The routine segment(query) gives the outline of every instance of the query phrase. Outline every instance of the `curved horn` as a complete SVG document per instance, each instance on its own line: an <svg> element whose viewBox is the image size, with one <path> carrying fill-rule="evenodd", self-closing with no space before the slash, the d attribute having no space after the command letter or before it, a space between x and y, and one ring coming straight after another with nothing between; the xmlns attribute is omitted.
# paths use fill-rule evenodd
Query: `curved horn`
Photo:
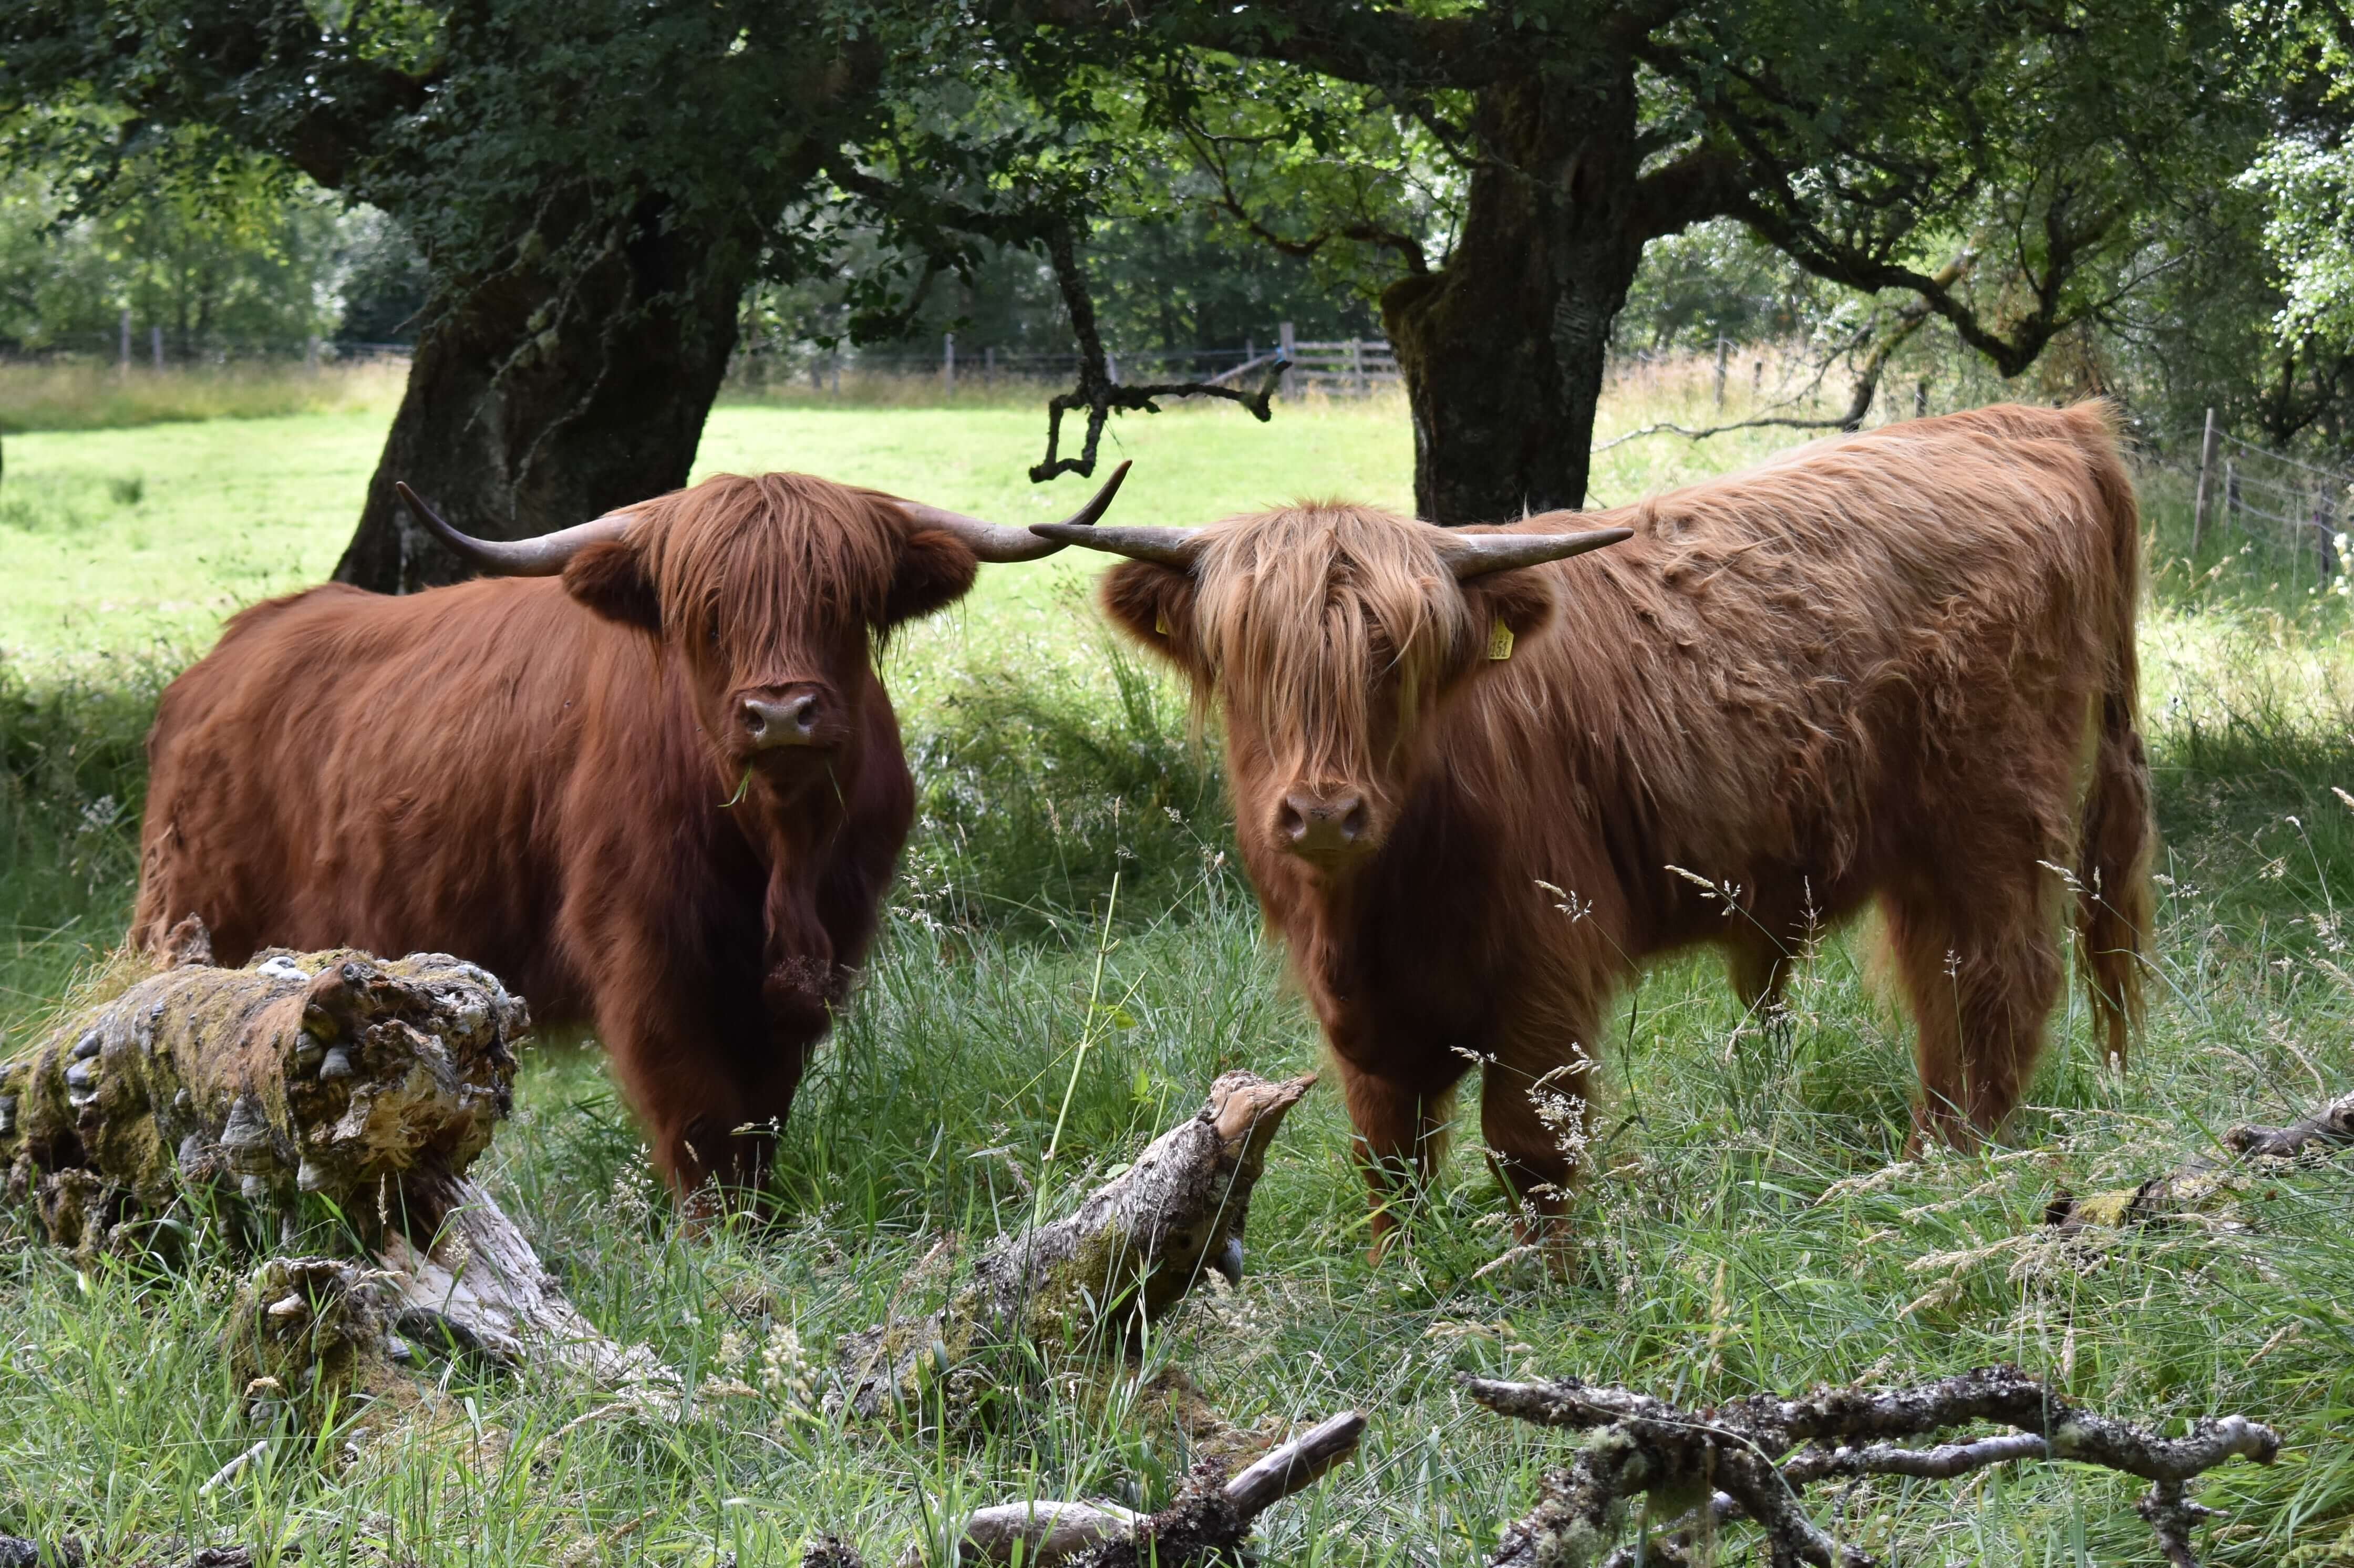
<svg viewBox="0 0 2354 1568"><path fill-rule="evenodd" d="M1632 538L1633 531L1623 526L1568 534L1447 535L1439 549L1458 580L1565 558Z"/></svg>
<svg viewBox="0 0 2354 1568"><path fill-rule="evenodd" d="M898 503L913 522L956 535L985 563L1013 563L1040 558L1060 550L1064 545L1036 536L1034 529L993 524L925 503L903 500ZM1087 503L1063 522L1040 527L1089 529L1109 507L1132 463L1123 460Z"/></svg>
<svg viewBox="0 0 2354 1568"><path fill-rule="evenodd" d="M1190 569L1203 546L1200 531L1157 525L1117 525L1107 527L1077 528L1058 524L1033 524L1030 531L1060 545L1074 544L1182 570Z"/></svg>
<svg viewBox="0 0 2354 1568"><path fill-rule="evenodd" d="M626 511L610 513L590 521L523 541L495 541L475 538L454 528L401 481L394 486L402 500L429 530L463 561L490 576L540 577L558 575L580 548L604 539L620 537L633 515Z"/></svg>

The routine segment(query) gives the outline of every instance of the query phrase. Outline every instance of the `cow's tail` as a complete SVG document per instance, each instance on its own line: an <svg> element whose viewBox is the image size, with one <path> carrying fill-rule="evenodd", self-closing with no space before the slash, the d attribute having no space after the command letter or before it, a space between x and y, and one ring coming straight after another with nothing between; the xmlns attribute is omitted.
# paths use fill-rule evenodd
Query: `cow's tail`
<svg viewBox="0 0 2354 1568"><path fill-rule="evenodd" d="M2126 1058L2128 1030L2140 1027L2143 1007L2143 945L2151 931L2154 910L2148 867L2154 842L2149 775L2138 719L2138 676L2135 633L2140 566L2139 518L2131 478L2121 460L2113 430L2104 417L2096 440L2089 440L2105 537L2109 614L2102 616L2105 677L2095 715L2092 766L2080 816L2076 924L2080 970L2084 978L2097 1039L2105 1058L2121 1066Z"/></svg>

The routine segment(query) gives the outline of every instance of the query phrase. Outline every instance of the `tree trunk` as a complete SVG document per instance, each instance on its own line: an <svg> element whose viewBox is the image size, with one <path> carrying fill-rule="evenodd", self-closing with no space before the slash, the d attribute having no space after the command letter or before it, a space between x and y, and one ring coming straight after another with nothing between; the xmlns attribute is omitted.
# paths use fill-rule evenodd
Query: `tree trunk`
<svg viewBox="0 0 2354 1568"><path fill-rule="evenodd" d="M382 592L405 592L457 580L470 573L408 516L391 489L403 479L466 530L491 538L519 538L573 524L685 483L705 419L737 339L738 304L750 275L754 249L737 236L663 228L662 210L649 203L567 289L545 272L519 273L475 284L430 316L413 359L408 387L368 489L357 531L334 571L335 579ZM518 240L523 254L544 254L536 229Z"/></svg>
<svg viewBox="0 0 2354 1568"><path fill-rule="evenodd" d="M1446 268L1396 281L1383 295L1384 320L1405 383L1415 433L1416 514L1440 524L1490 523L1583 503L1608 333L1638 270L1643 245L1632 73L1597 66L1598 79L1565 85L1516 79L1481 91L1473 132L1485 155L1473 167L1463 229Z"/></svg>

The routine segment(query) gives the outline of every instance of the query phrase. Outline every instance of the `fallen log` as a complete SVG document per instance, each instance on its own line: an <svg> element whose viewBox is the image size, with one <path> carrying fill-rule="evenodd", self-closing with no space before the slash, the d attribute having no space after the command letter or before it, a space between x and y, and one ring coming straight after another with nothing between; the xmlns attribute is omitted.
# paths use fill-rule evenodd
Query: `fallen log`
<svg viewBox="0 0 2354 1568"><path fill-rule="evenodd" d="M480 967L434 953L383 961L350 949L300 954L272 948L241 969L188 962L154 973L63 1024L29 1054L0 1066L0 1167L9 1196L33 1203L46 1235L86 1261L102 1252L153 1249L209 1224L234 1227L264 1246L288 1244L327 1206L366 1251L372 1268L330 1258L272 1260L248 1288L260 1306L237 1317L249 1341L237 1351L262 1379L295 1375L289 1355L313 1351L302 1377L344 1380L355 1363L341 1350L367 1339L396 1353L405 1348L374 1326L514 1363L537 1355L610 1381L667 1378L648 1351L618 1346L574 1311L511 1219L464 1173L511 1108L515 1043L529 1027L526 1004ZM200 955L209 948L196 931L187 945Z"/></svg>
<svg viewBox="0 0 2354 1568"><path fill-rule="evenodd" d="M1155 1139L1123 1172L1090 1194L1071 1216L995 1240L974 1262L965 1281L941 1310L922 1317L900 1318L839 1340L837 1361L846 1386L827 1402L866 1416L917 1399L926 1381L950 1376L985 1351L1022 1344L1047 1348L1126 1340L1138 1329L1166 1315L1209 1268L1239 1281L1249 1198L1278 1127L1315 1081L1312 1075L1278 1084L1238 1071L1217 1079L1201 1113Z"/></svg>
<svg viewBox="0 0 2354 1568"><path fill-rule="evenodd" d="M2225 1161L2193 1160L2178 1170L2130 1187L2078 1195L2061 1191L2046 1205L2045 1223L2070 1231L2092 1227L2122 1228L2181 1218L2212 1209L2239 1192L2251 1160L2284 1160L2354 1145L2354 1095L2349 1095L2320 1107L2285 1127L2236 1126L2224 1133L2221 1141L2234 1158Z"/></svg>
<svg viewBox="0 0 2354 1568"><path fill-rule="evenodd" d="M1228 1478L1214 1464L1198 1470L1169 1508L1153 1514L1140 1514L1111 1503L1039 1501L1002 1505L975 1510L956 1531L957 1563L963 1568L1019 1561L1032 1568L1129 1568L1133 1565L1174 1568L1229 1554L1248 1538L1257 1516L1277 1502L1314 1483L1356 1451L1368 1423L1354 1411L1337 1415L1273 1449ZM918 1568L922 1554L911 1552L898 1568Z"/></svg>
<svg viewBox="0 0 2354 1568"><path fill-rule="evenodd" d="M2169 1440L2073 1404L2034 1377L1998 1366L1907 1388L1826 1390L1801 1399L1753 1395L1709 1410L1685 1411L1649 1395L1565 1379L1535 1383L1466 1378L1466 1392L1491 1410L1526 1422L1594 1434L1567 1469L1546 1476L1536 1508L1507 1530L1491 1560L1492 1568L1630 1568L1639 1561L1671 1568L1704 1561L1717 1526L1744 1520L1763 1527L1773 1568L1878 1568L1872 1554L1823 1531L1801 1505L1804 1490L1820 1481L1889 1475L1948 1480L1999 1464L2049 1458L2101 1466L2152 1483L2137 1506L2176 1568L2196 1568L2190 1531L2214 1512L2187 1499L2187 1482L2235 1456L2272 1464L2281 1442L2272 1430L2239 1415L2199 1420L2186 1437ZM1656 1520L1663 1533L1612 1549L1636 1498L1649 1498L1643 1530ZM1928 1437L1982 1424L2009 1425L2012 1433L1912 1447L1895 1439Z"/></svg>

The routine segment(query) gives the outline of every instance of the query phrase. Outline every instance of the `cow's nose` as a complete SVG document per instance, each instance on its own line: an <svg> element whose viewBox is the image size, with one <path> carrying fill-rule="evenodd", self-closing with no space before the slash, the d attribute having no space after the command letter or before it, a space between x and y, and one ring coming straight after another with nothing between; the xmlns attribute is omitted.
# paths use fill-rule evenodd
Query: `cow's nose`
<svg viewBox="0 0 2354 1568"><path fill-rule="evenodd" d="M1363 796L1355 792L1315 793L1296 791L1286 794L1278 813L1278 830L1291 852L1311 858L1324 858L1345 853L1357 843L1368 826L1369 815Z"/></svg>
<svg viewBox="0 0 2354 1568"><path fill-rule="evenodd" d="M739 718L748 738L756 749L818 745L826 717L824 699L817 692L805 690L787 693L776 697L747 697L739 705Z"/></svg>

